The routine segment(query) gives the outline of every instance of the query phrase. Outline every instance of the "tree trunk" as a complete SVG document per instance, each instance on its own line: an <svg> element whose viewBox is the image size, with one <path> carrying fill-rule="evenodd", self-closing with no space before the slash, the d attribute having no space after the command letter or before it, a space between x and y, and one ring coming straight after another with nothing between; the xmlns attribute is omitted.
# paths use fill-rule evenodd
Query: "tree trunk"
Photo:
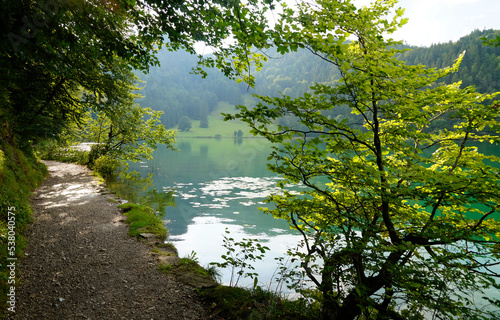
<svg viewBox="0 0 500 320"><path fill-rule="evenodd" d="M322 292L323 299L322 304L322 309L321 320L327 320L336 319L338 318L339 304L338 297L334 297L332 292L334 285L332 277L332 272L330 271L332 266L333 265L328 262L331 261L327 259L322 270L322 278L321 285L318 289Z"/></svg>

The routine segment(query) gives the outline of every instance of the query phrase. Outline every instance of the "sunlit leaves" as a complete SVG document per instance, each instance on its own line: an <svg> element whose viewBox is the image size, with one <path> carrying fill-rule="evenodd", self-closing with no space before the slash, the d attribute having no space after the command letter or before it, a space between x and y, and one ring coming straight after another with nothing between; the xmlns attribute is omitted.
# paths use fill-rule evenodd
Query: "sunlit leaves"
<svg viewBox="0 0 500 320"><path fill-rule="evenodd" d="M486 320L491 314L479 312L468 297L470 291L487 288L477 283L498 275L489 269L488 258L495 254L494 246L499 240L494 234L500 232L499 214L500 192L499 170L489 165L499 158L481 154L475 143L479 141L497 141L499 115L495 95L480 95L472 88L462 88L461 84L435 85L439 79L458 70L463 54L448 68L438 70L421 66L409 66L395 58L394 40L383 38L406 22L403 9L396 9L392 17L389 13L397 1L376 1L370 7L357 8L349 1L303 2L296 11L286 10L277 25L274 39L281 52L289 52L288 45L293 43L308 49L316 56L338 67L343 78L336 86L318 84L311 87L311 92L295 99L288 97L260 97L262 102L254 109L244 108L235 116L249 124L255 133L279 144L270 157L269 169L284 177L284 183L301 183L308 188L299 195L286 193L269 197L277 208L267 211L279 218L285 219L304 235L303 252L295 254L301 259L304 271L322 294L326 318L354 319L362 314L366 317L374 310L388 318L412 316L418 318L431 311L443 317L453 316ZM347 107L352 111L349 118L329 117L329 111ZM446 128L436 124L441 118L451 122ZM295 120L275 125L283 116ZM321 259L325 265L312 263Z"/></svg>

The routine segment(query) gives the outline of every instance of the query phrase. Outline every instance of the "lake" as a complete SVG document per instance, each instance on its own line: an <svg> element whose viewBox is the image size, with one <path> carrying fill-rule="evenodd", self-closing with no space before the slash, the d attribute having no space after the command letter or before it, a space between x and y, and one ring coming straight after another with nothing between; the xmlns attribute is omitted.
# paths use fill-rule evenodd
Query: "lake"
<svg viewBox="0 0 500 320"><path fill-rule="evenodd" d="M264 139L250 138L236 140L231 138L216 139L190 138L178 138L177 146L181 151L174 151L163 148L154 152L154 160L130 164L130 170L136 170L144 175L151 174L153 187L165 192L174 191L175 207L166 207L167 228L170 234L168 240L177 247L180 257L190 256L194 250L201 265L205 266L212 262L223 262L221 255L226 253L226 249L222 246L226 227L231 235L237 242L243 238L256 238L271 249L266 255L265 259L254 264L261 285L268 287L271 280L275 278L277 270L276 257L283 256L289 247L295 247L301 238L296 231L291 230L286 222L262 213L257 207L267 206L263 201L267 195L282 191L274 185L279 178L267 169L267 158L271 150L271 144ZM500 155L500 149L496 146L481 144L478 150L488 154ZM229 284L230 270L222 270L223 274L222 282ZM250 279L241 279L238 286L251 286L254 282Z"/></svg>
<svg viewBox="0 0 500 320"><path fill-rule="evenodd" d="M300 238L297 232L290 229L286 221L276 219L269 215L264 214L257 208L267 205L262 202L271 193L282 192L276 186L277 176L268 170L266 165L271 146L267 140L257 138L235 139L231 138L215 139L180 139L176 143L181 152L162 148L154 152L154 160L130 164L130 171L136 170L144 175L152 174L152 185L164 191L175 191L175 207L167 207L165 217L169 234L168 240L177 247L180 257L188 256L194 251L202 266L206 266L211 262L223 262L221 255L226 253L226 249L222 246L226 227L230 232L230 237L238 241L244 238L259 239L262 244L270 248L263 261L257 261L254 265L259 275L259 283L267 287L277 268L275 258L284 254L288 247L296 246ZM230 279L230 270L223 270L223 282L227 284ZM238 285L247 286L254 284L252 279L241 279Z"/></svg>

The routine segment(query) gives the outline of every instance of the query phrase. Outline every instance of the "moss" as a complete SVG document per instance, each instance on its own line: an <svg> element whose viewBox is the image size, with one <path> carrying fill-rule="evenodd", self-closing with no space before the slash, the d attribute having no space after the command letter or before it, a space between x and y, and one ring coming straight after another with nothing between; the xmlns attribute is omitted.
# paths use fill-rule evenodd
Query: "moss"
<svg viewBox="0 0 500 320"><path fill-rule="evenodd" d="M175 272L184 273L192 273L200 275L204 277L210 278L211 276L207 270L199 265L197 261L195 261L190 258L180 258L176 265L173 268Z"/></svg>
<svg viewBox="0 0 500 320"><path fill-rule="evenodd" d="M157 245L150 251L152 252L160 255L167 256L177 256L177 251L174 247L174 249L168 249L168 251L163 251L165 250L160 249L159 245Z"/></svg>
<svg viewBox="0 0 500 320"><path fill-rule="evenodd" d="M158 270L162 273L170 273L172 269L173 265L168 263L159 263L158 266Z"/></svg>
<svg viewBox="0 0 500 320"><path fill-rule="evenodd" d="M123 210L124 214L128 218L124 221L129 224L129 235L136 237L143 233L151 233L157 235L159 239L164 240L167 234L167 230L161 217L155 214L152 208L145 206L135 204L131 203L128 203L117 206Z"/></svg>

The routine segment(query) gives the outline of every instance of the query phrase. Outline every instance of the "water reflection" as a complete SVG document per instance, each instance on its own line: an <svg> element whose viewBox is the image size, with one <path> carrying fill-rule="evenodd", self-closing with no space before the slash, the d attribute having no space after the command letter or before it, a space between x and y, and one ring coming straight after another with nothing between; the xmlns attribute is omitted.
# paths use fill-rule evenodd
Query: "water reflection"
<svg viewBox="0 0 500 320"><path fill-rule="evenodd" d="M220 217L205 216L195 218L185 234L174 236L170 236L170 239L181 253L187 254L196 247L197 256L202 264L207 264L211 262L223 262L221 255L226 254L226 250L223 246L223 237L226 228L230 231L230 235L236 242L240 241L244 238L258 239L261 244L270 248L263 260L252 263L256 271L259 275L259 284L272 289L277 286L276 280L278 269L276 258L283 256L289 247L295 247L300 239L299 235L291 234L286 230L279 228L270 228L267 233L249 233L249 225L241 225L238 221L239 216L233 219ZM253 283L252 279L246 278L239 281L238 286L251 287ZM230 270L221 270L223 273L222 281L227 285L230 280ZM285 293L291 294L285 290Z"/></svg>
<svg viewBox="0 0 500 320"><path fill-rule="evenodd" d="M153 174L149 174L145 177L136 171L130 171L125 168L119 172L117 176L111 178L106 181L107 186L121 198L131 202L151 207L159 216L164 217L168 207L175 206L174 191L166 192L158 189L153 186Z"/></svg>
<svg viewBox="0 0 500 320"><path fill-rule="evenodd" d="M277 268L274 258L281 256L289 246L295 246L298 242L298 235L293 233L286 222L262 213L258 208L267 205L262 201L269 195L283 192L275 185L280 178L267 170L267 158L271 150L271 145L264 139L232 139L180 139L177 146L181 152L161 148L154 153L153 160L140 163L130 163L130 172L124 173L123 179L116 182L114 188L118 187L117 194L131 201L149 203L158 210L164 212L169 232L169 241L173 241L181 256L187 256L191 251L195 251L202 265L221 260L220 256L225 253L222 243L225 228L229 229L237 242L244 238L256 238L272 249L264 260L255 264L260 280L268 284ZM224 273L222 281L227 282L229 277Z"/></svg>
<svg viewBox="0 0 500 320"><path fill-rule="evenodd" d="M280 256L290 247L295 247L300 239L299 235L291 231L286 221L275 219L271 216L262 214L257 208L266 205L262 202L266 196L283 192L275 186L279 178L267 170L267 158L271 150L270 144L261 139L233 139L185 139L179 141L178 147L182 152L160 149L154 153L154 159L144 163L130 164L130 170L137 172L128 176L123 191L119 195L137 202L140 195L146 195L147 201L153 203L159 200L158 210L164 210L171 241L175 243L181 256L186 256L194 250L203 266L211 262L222 262L220 256L226 252L222 246L224 232L227 227L235 241L250 237L258 239L271 249L264 260L255 264L261 282L269 283L275 274L277 266L275 258ZM500 149L496 147L481 152L497 154ZM223 279L227 284L230 276L226 273ZM295 192L300 191L301 186L295 186ZM241 285L252 285L249 280Z"/></svg>
<svg viewBox="0 0 500 320"><path fill-rule="evenodd" d="M154 159L145 164L130 164L130 170L140 172L144 175L151 173L151 186L165 192L174 192L176 206L167 208L166 218L171 221L168 226L171 235L178 235L186 233L188 227L196 217L209 215L222 216L237 214L253 216L243 218L241 225L250 224L248 220L254 220L250 225L256 225L263 218L269 220L276 220L271 217L264 216L256 207L262 204L263 198L273 192L278 192L278 189L272 187L277 178L267 171L266 161L270 150L270 144L262 139L242 139L242 143L233 143L232 139L180 139L177 146L182 152L160 149L154 153ZM287 223L281 223L280 228L288 228ZM246 211L243 207L248 207Z"/></svg>

